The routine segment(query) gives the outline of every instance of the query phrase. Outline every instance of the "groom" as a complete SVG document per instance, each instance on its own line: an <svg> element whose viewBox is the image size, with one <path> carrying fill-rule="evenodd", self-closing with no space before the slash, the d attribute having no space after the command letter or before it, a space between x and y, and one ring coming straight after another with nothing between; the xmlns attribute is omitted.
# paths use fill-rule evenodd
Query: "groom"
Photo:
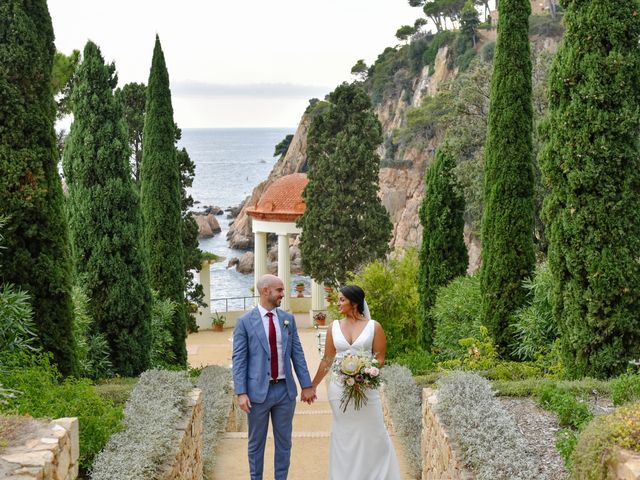
<svg viewBox="0 0 640 480"><path fill-rule="evenodd" d="M248 414L248 452L251 480L263 480L264 455L269 419L271 417L275 448L275 480L286 480L290 463L292 439L292 425L297 391L292 372L292 363L302 389L301 400L310 403L314 401L315 395L293 315L277 308L286 293L282 280L273 275L264 275L258 279L259 305L238 319L233 335L233 381L239 407Z"/></svg>

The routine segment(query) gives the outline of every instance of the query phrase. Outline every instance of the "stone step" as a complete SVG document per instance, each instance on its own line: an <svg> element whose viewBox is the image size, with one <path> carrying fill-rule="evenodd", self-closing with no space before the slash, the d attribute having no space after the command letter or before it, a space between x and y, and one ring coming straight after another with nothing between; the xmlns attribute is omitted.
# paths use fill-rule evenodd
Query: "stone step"
<svg viewBox="0 0 640 480"><path fill-rule="evenodd" d="M320 479L327 478L329 450L329 442L327 437L298 437L294 439L289 475L289 479L302 479L307 478ZM249 478L249 470L247 456L247 438L228 438L224 436L219 441L216 448L214 468L210 480L226 480L245 479ZM264 471L264 480L274 480L273 467L274 448L273 439L268 438L265 450Z"/></svg>

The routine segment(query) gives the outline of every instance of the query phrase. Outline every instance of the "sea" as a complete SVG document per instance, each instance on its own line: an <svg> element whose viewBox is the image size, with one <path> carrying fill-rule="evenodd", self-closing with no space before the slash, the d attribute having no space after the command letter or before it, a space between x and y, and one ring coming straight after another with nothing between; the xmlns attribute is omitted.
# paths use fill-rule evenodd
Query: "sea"
<svg viewBox="0 0 640 480"><path fill-rule="evenodd" d="M295 134L295 128L236 128L190 129L184 128L178 146L186 149L196 166L193 184L190 192L195 201L194 210L202 210L208 206L217 206L224 210L237 206L249 195L258 184L267 178L278 158L273 156L275 146L289 134ZM202 250L214 253L226 259L211 266L211 310L240 309L251 303L247 297L252 296L253 274L242 274L236 271L235 267L227 268L228 260L233 257L241 257L246 251L231 248L228 244L226 236L232 221L225 210L225 214L216 216L222 231L211 238L200 240L199 245ZM304 281L308 286L309 278L292 275L291 292L296 281Z"/></svg>

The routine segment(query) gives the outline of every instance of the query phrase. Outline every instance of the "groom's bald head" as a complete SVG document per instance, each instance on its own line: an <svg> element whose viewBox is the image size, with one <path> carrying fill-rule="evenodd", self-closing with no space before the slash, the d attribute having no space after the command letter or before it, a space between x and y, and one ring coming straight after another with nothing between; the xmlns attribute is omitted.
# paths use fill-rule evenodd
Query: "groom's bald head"
<svg viewBox="0 0 640 480"><path fill-rule="evenodd" d="M262 276L257 280L256 285L260 299L260 302L263 307L270 310L279 306L285 294L284 284L280 278L274 275L268 274Z"/></svg>

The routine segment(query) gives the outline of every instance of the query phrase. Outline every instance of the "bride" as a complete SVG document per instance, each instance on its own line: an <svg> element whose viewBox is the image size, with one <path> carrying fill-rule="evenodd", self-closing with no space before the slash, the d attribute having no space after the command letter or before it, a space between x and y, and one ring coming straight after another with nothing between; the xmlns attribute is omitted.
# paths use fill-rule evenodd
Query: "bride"
<svg viewBox="0 0 640 480"><path fill-rule="evenodd" d="M329 480L400 480L400 473L398 463L394 449L385 426L379 392L374 389L365 390L368 401L357 410L354 406L354 401L349 402L345 410L341 404L343 387L333 375L327 392L333 414L333 420L330 449ZM333 322L327 332L325 347L325 352L313 381L313 386L317 387L325 376L331 369L334 359L339 359L348 353L359 354L366 352L379 361L379 366L383 366L386 348L386 340L384 332L380 324L371 318L364 298L364 291L359 287L352 284L340 288L339 309L345 318Z"/></svg>

